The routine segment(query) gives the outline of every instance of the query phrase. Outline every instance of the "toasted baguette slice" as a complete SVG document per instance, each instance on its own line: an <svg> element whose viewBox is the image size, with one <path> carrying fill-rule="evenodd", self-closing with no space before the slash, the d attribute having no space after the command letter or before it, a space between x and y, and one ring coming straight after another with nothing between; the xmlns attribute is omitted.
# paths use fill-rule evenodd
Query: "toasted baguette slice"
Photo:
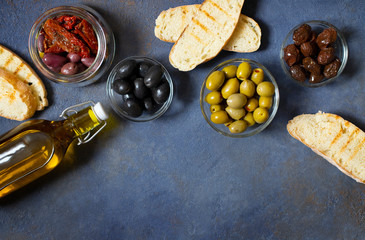
<svg viewBox="0 0 365 240"><path fill-rule="evenodd" d="M237 25L228 43L224 47L223 49L229 51L240 52L244 53L253 52L258 50L261 44L261 29L256 21L251 18L241 14Z"/></svg>
<svg viewBox="0 0 365 240"><path fill-rule="evenodd" d="M365 133L353 124L334 114L320 112L316 114L304 114L296 117L287 124L287 129L291 136L297 139L309 147L315 152L327 160L341 171L358 182L365 183Z"/></svg>
<svg viewBox="0 0 365 240"><path fill-rule="evenodd" d="M217 55L226 44L230 38L237 24L244 0L205 0L182 33L177 41L171 49L169 57L170 62L173 66L181 71L189 71L193 69L198 65L211 59Z"/></svg>
<svg viewBox="0 0 365 240"><path fill-rule="evenodd" d="M0 68L0 116L14 120L21 121L32 117L35 112L37 107L37 103L36 99L27 83L25 83L17 78L15 75L5 70Z"/></svg>
<svg viewBox="0 0 365 240"><path fill-rule="evenodd" d="M48 105L47 94L46 90L42 81L28 64L18 56L10 50L0 45L0 67L16 75L20 80L29 85L33 95L36 97L37 110L42 110Z"/></svg>
<svg viewBox="0 0 365 240"><path fill-rule="evenodd" d="M200 5L198 3L193 5L187 5L171 8L165 11L162 11L155 21L156 25L154 31L156 37L163 41L170 42L176 42L183 31L188 24L199 9ZM259 49L261 42L261 30L257 22L251 18L241 14L239 20L235 29L229 41L223 48L224 50L245 53L249 52L253 52Z"/></svg>

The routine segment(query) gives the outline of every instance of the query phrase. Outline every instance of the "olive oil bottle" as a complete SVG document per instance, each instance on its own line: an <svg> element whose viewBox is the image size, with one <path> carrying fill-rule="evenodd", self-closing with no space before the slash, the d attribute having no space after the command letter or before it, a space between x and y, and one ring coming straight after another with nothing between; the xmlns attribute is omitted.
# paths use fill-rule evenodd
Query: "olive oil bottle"
<svg viewBox="0 0 365 240"><path fill-rule="evenodd" d="M90 141L106 124L105 120L109 117L100 103L87 102L68 108L60 115L66 119L59 121L37 120L31 120L23 123L1 136L0 137L0 198L20 188L54 169L62 160L70 144L76 139L78 139L78 145ZM76 109L82 107L82 110L78 111ZM92 136L91 130L94 132Z"/></svg>

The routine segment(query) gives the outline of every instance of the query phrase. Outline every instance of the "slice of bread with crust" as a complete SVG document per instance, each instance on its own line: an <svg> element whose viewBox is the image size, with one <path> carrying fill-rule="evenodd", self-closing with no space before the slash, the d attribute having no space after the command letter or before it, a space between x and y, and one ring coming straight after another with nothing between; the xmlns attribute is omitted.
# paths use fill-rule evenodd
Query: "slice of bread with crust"
<svg viewBox="0 0 365 240"><path fill-rule="evenodd" d="M42 81L39 77L29 65L22 59L17 55L10 50L0 45L0 67L16 75L20 80L29 85L33 95L36 97L37 110L42 110L48 105L47 94L45 87Z"/></svg>
<svg viewBox="0 0 365 240"><path fill-rule="evenodd" d="M219 53L229 40L237 24L244 0L205 0L184 30L177 41L171 49L169 57L170 62L173 66L181 71L189 71L195 68L196 66L213 58Z"/></svg>
<svg viewBox="0 0 365 240"><path fill-rule="evenodd" d="M36 110L37 106L37 102L36 98L33 94L28 84L20 80L12 73L0 68L0 116L14 120L22 121L29 118L33 116Z"/></svg>
<svg viewBox="0 0 365 240"><path fill-rule="evenodd" d="M240 52L244 53L253 52L258 50L261 44L261 29L256 21L251 18L241 14L237 25L235 30L232 35L228 43L224 47L223 49L229 51Z"/></svg>
<svg viewBox="0 0 365 240"><path fill-rule="evenodd" d="M297 139L312 149L316 153L324 158L344 173L354 179L358 182L365 183L365 133L355 125L335 114L325 113L320 112L316 114L306 114L300 115L289 121L287 129L291 136Z"/></svg>
<svg viewBox="0 0 365 240"><path fill-rule="evenodd" d="M165 11L162 11L155 21L155 27L154 31L156 37L163 41L170 42L176 42L183 31L188 24L199 9L200 5L198 3L193 5L187 5L171 8ZM257 22L251 18L242 14L241 13L239 20L235 29L229 41L223 48L224 50L244 53L257 51L260 46L261 42L261 30Z"/></svg>

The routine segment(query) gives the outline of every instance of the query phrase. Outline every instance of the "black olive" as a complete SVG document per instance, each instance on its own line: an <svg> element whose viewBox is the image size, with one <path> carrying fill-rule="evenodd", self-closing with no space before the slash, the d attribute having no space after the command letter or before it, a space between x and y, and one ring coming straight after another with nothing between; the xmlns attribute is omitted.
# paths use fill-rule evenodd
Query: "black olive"
<svg viewBox="0 0 365 240"><path fill-rule="evenodd" d="M153 65L148 71L145 77L144 76L144 81L145 85L149 88L152 88L158 86L161 81L161 80L163 73L161 66L157 65Z"/></svg>
<svg viewBox="0 0 365 240"><path fill-rule="evenodd" d="M149 95L150 91L146 86L145 87L144 80L141 78L136 78L133 83L134 85L134 94L137 98L142 99Z"/></svg>
<svg viewBox="0 0 365 240"><path fill-rule="evenodd" d="M150 67L147 63L141 62L140 64L139 62L138 72L141 77L145 77Z"/></svg>
<svg viewBox="0 0 365 240"><path fill-rule="evenodd" d="M127 99L133 98L131 99L136 99L136 96L132 93L126 93L128 94L124 94L122 97L125 102Z"/></svg>
<svg viewBox="0 0 365 240"><path fill-rule="evenodd" d="M143 109L141 105L140 104L137 99L130 98L123 102L122 106L121 106L122 108L129 116L134 117L138 117L142 115Z"/></svg>
<svg viewBox="0 0 365 240"><path fill-rule="evenodd" d="M137 64L135 60L126 60L128 61L124 62L122 66L120 66L119 70L119 74L120 78L128 78L133 75L136 71L137 67Z"/></svg>
<svg viewBox="0 0 365 240"><path fill-rule="evenodd" d="M113 90L119 94L125 94L129 93L132 89L132 85L127 81L122 79L118 79L113 82Z"/></svg>
<svg viewBox="0 0 365 240"><path fill-rule="evenodd" d="M144 107L146 110L151 112L152 110L153 112L154 107L154 105L153 101L151 97L148 97L143 100L144 106Z"/></svg>
<svg viewBox="0 0 365 240"><path fill-rule="evenodd" d="M152 96L155 102L159 104L163 103L168 99L170 92L170 88L168 83L166 82L164 82L158 86L157 87L152 89Z"/></svg>

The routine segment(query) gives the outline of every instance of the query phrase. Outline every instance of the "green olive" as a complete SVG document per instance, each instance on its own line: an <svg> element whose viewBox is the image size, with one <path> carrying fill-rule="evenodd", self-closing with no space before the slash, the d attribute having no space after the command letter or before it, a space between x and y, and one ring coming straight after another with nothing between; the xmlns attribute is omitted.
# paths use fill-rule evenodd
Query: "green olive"
<svg viewBox="0 0 365 240"><path fill-rule="evenodd" d="M260 108L256 108L253 113L253 117L256 123L262 123L266 122L269 117L269 113L267 109L265 108L264 108L258 107Z"/></svg>
<svg viewBox="0 0 365 240"><path fill-rule="evenodd" d="M228 122L224 123L225 126L228 127L230 126L231 123L232 125L233 121L231 118Z"/></svg>
<svg viewBox="0 0 365 240"><path fill-rule="evenodd" d="M274 85L270 82L264 81L266 82L261 82L257 87L257 91L258 95L262 96L269 97L275 94L275 89Z"/></svg>
<svg viewBox="0 0 365 240"><path fill-rule="evenodd" d="M237 67L236 65L230 65L225 67L221 70L224 72L226 80L227 79L228 79L236 77Z"/></svg>
<svg viewBox="0 0 365 240"><path fill-rule="evenodd" d="M244 132L247 128L248 126L246 121L242 120L237 120L239 121L235 121L229 125L229 129L231 133L239 133Z"/></svg>
<svg viewBox="0 0 365 240"><path fill-rule="evenodd" d="M218 91L213 91L209 93L208 93L205 98L205 101L209 104L213 105L218 104L221 102L222 102L223 98L220 92Z"/></svg>
<svg viewBox="0 0 365 240"><path fill-rule="evenodd" d="M232 119L237 120L238 120L244 117L246 113L245 109L243 108L233 108L228 106L225 110Z"/></svg>
<svg viewBox="0 0 365 240"><path fill-rule="evenodd" d="M251 65L247 62L242 62L238 67L237 72L236 74L238 79L242 80L244 79L248 79L251 74Z"/></svg>
<svg viewBox="0 0 365 240"><path fill-rule="evenodd" d="M226 111L222 110L220 111L218 111L211 114L211 121L214 123L218 124L222 124L226 123L230 121L230 119Z"/></svg>
<svg viewBox="0 0 365 240"><path fill-rule="evenodd" d="M228 106L232 107L233 108L243 108L246 103L247 103L247 99L245 95L240 93L234 93L228 97L226 102Z"/></svg>
<svg viewBox="0 0 365 240"><path fill-rule="evenodd" d="M245 95L249 98L253 97L255 93L256 87L254 83L251 80L243 79L240 85L240 93L241 93Z"/></svg>
<svg viewBox="0 0 365 240"><path fill-rule="evenodd" d="M262 69L260 68L255 68L252 73L251 76L251 80L257 85L263 81L264 79L264 73Z"/></svg>
<svg viewBox="0 0 365 240"><path fill-rule="evenodd" d="M210 105L210 112L213 113L219 111L224 110L224 107L220 104L212 104L214 105Z"/></svg>
<svg viewBox="0 0 365 240"><path fill-rule="evenodd" d="M257 108L259 104L257 99L255 98L250 98L249 100L248 98L247 104L246 102L245 108L247 112L252 112Z"/></svg>
<svg viewBox="0 0 365 240"><path fill-rule="evenodd" d="M256 123L253 117L253 113L252 112L248 112L250 113L247 113L243 119L244 120L246 121L249 127L254 125Z"/></svg>
<svg viewBox="0 0 365 240"><path fill-rule="evenodd" d="M259 99L259 107L266 108L266 109L270 109L272 106L272 97L267 97L261 96Z"/></svg>
<svg viewBox="0 0 365 240"><path fill-rule="evenodd" d="M225 80L225 77L224 72L220 71L213 71L215 72L211 73L207 79L206 84L206 88L212 91L218 90L223 84Z"/></svg>
<svg viewBox="0 0 365 240"><path fill-rule="evenodd" d="M230 78L232 79L228 79L224 84L221 90L222 95L224 99L226 99L231 95L238 92L239 88L239 82L237 78Z"/></svg>

